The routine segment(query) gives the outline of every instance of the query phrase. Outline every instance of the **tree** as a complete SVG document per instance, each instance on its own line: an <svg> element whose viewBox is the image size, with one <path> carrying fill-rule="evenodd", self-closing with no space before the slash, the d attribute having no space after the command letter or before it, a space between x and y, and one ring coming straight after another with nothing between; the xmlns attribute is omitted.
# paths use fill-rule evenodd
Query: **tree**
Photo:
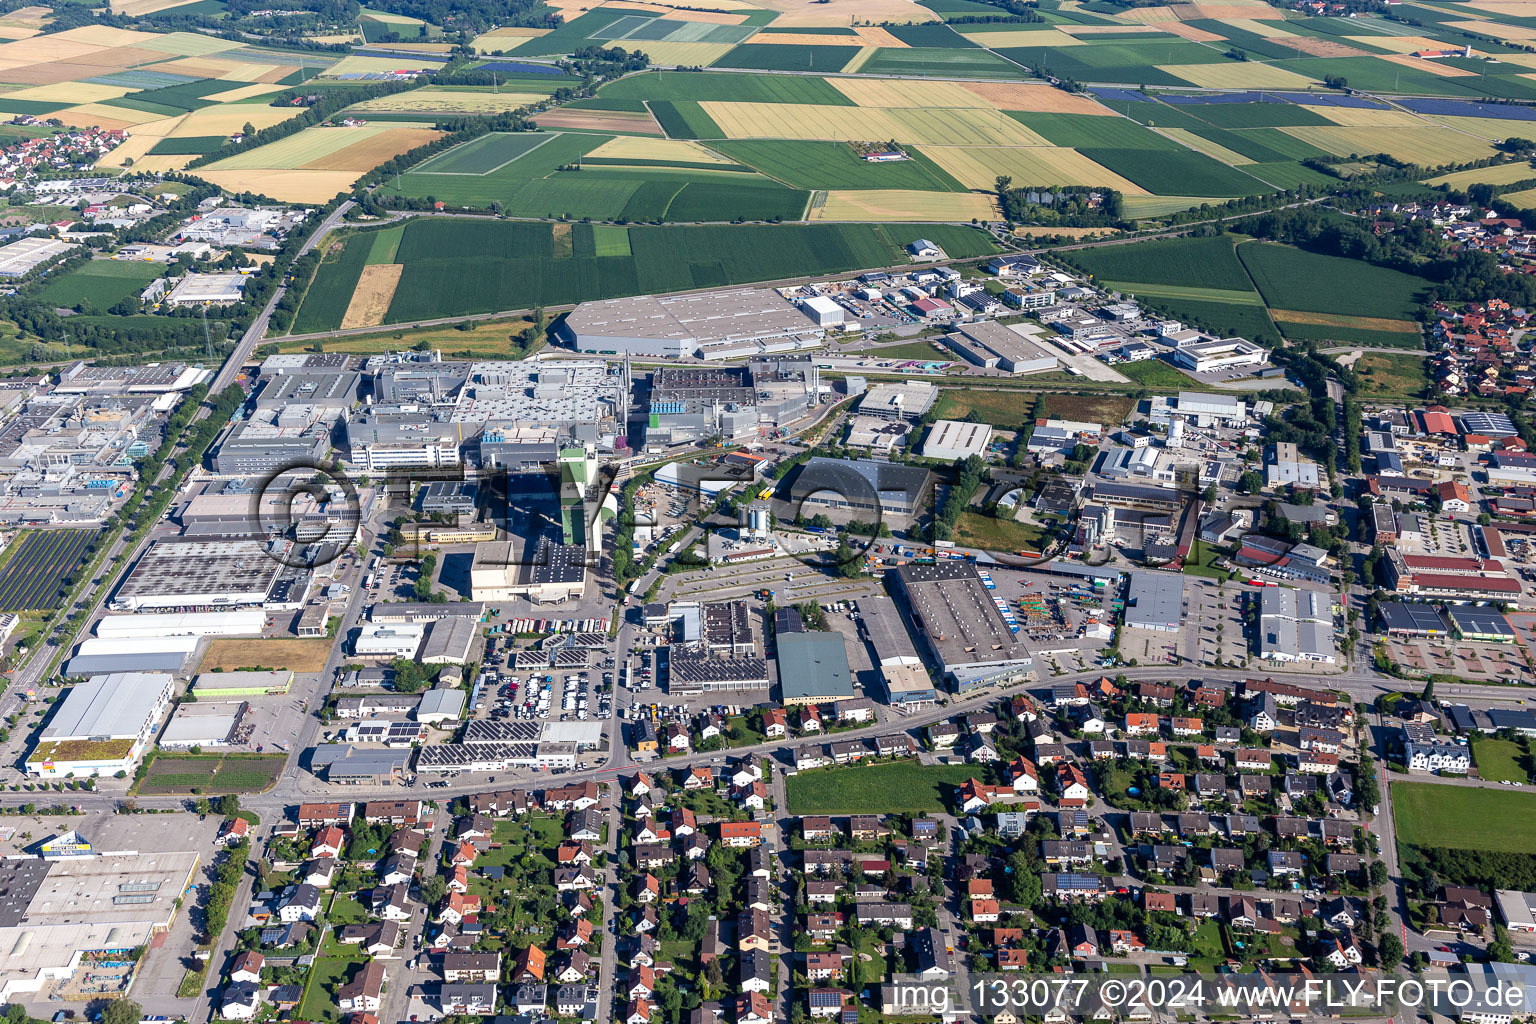
<svg viewBox="0 0 1536 1024"><path fill-rule="evenodd" d="M1494 936L1488 947L1488 957L1491 962L1511 963L1515 961L1513 949L1506 929L1494 923Z"/></svg>
<svg viewBox="0 0 1536 1024"><path fill-rule="evenodd" d="M420 887L423 901L430 906L437 906L443 899L447 890L447 883L441 874L433 874L423 880Z"/></svg>
<svg viewBox="0 0 1536 1024"><path fill-rule="evenodd" d="M225 817L234 817L240 813L240 801L237 794L227 794L217 798L213 805L219 814Z"/></svg>
<svg viewBox="0 0 1536 1024"><path fill-rule="evenodd" d="M1434 682L1431 678L1424 687L1421 693L1421 700L1428 702L1432 700L1434 696Z"/></svg>
<svg viewBox="0 0 1536 1024"><path fill-rule="evenodd" d="M1389 931L1380 936L1377 945L1378 954L1381 966L1385 968L1392 968L1401 962L1405 952L1405 948L1402 940L1396 933Z"/></svg>
<svg viewBox="0 0 1536 1024"><path fill-rule="evenodd" d="M1371 863L1369 870L1369 879L1372 887L1379 887L1385 884L1389 879L1389 873L1385 863L1379 860L1376 860Z"/></svg>
<svg viewBox="0 0 1536 1024"><path fill-rule="evenodd" d="M133 1000L119 999L109 1003L102 1013L99 1024L138 1024L143 1018L143 1008Z"/></svg>
<svg viewBox="0 0 1536 1024"><path fill-rule="evenodd" d="M1250 469L1242 474L1239 481L1239 488L1245 493L1253 494L1261 492L1263 488L1263 477L1256 471Z"/></svg>

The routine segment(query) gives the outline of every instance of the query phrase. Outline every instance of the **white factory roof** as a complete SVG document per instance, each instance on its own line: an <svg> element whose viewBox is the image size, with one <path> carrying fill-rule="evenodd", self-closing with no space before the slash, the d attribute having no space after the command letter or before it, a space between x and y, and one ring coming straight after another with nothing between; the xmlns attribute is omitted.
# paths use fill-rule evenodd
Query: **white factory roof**
<svg viewBox="0 0 1536 1024"><path fill-rule="evenodd" d="M964 459L972 455L984 455L993 433L992 427L986 424L949 420L938 420L932 426L924 442L922 453L924 457L948 460Z"/></svg>
<svg viewBox="0 0 1536 1024"><path fill-rule="evenodd" d="M226 304L240 301L246 281L246 276L237 272L220 273L188 273L173 287L164 300L171 303L199 303Z"/></svg>
<svg viewBox="0 0 1536 1024"><path fill-rule="evenodd" d="M103 655L127 655L175 653L189 656L196 648L201 638L193 636L161 637L157 636L123 636L104 638L88 638L81 643L77 654L84 657Z"/></svg>
<svg viewBox="0 0 1536 1024"><path fill-rule="evenodd" d="M69 690L52 720L43 730L41 740L136 738L158 711L161 698L169 686L171 677L162 673L125 672L94 676Z"/></svg>
<svg viewBox="0 0 1536 1024"><path fill-rule="evenodd" d="M228 739L241 714L242 701L181 704L158 740L161 746L208 746L222 744Z"/></svg>
<svg viewBox="0 0 1536 1024"><path fill-rule="evenodd" d="M1233 417L1241 415L1244 402L1241 397L1234 395L1180 391L1178 397L1177 409L1181 412L1210 413Z"/></svg>
<svg viewBox="0 0 1536 1024"><path fill-rule="evenodd" d="M98 621L95 630L97 636L103 638L197 636L259 634L263 631L265 616L259 608L242 610L209 612L109 615Z"/></svg>

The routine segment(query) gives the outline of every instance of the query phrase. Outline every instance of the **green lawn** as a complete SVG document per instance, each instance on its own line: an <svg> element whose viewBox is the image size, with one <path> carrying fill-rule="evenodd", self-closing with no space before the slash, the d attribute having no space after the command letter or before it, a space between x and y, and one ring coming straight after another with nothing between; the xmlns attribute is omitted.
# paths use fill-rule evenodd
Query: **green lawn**
<svg viewBox="0 0 1536 1024"><path fill-rule="evenodd" d="M333 894L331 905L327 913L327 918L333 925L341 925L367 922L370 918L368 910L353 897L338 891Z"/></svg>
<svg viewBox="0 0 1536 1024"><path fill-rule="evenodd" d="M1015 551L1023 549L1039 551L1045 534L1036 526L1011 520L997 519L971 511L961 513L956 523L952 538L957 545L994 551Z"/></svg>
<svg viewBox="0 0 1536 1024"><path fill-rule="evenodd" d="M954 789L969 779L984 774L979 768L965 765L926 766L913 763L899 762L886 764L815 770L787 778L788 813L794 815L860 813L930 813L943 811Z"/></svg>
<svg viewBox="0 0 1536 1024"><path fill-rule="evenodd" d="M1400 842L1417 846L1502 852L1536 853L1536 794L1425 783L1396 783L1391 786L1397 833Z"/></svg>
<svg viewBox="0 0 1536 1024"><path fill-rule="evenodd" d="M311 1021L334 1021L339 1019L340 1012L336 1004L336 989L347 982L362 961L330 957L323 957L314 962L299 1011L299 1017Z"/></svg>
<svg viewBox="0 0 1536 1024"><path fill-rule="evenodd" d="M1137 383L1148 387L1165 388L1189 388L1193 382L1191 378L1166 362L1156 359L1119 364L1113 368Z"/></svg>
<svg viewBox="0 0 1536 1024"><path fill-rule="evenodd" d="M1515 781L1523 783L1530 781L1529 774L1520 765L1521 747L1513 741L1498 739L1475 739L1471 744L1474 761L1482 778L1491 781Z"/></svg>
<svg viewBox="0 0 1536 1024"><path fill-rule="evenodd" d="M1425 356L1408 353L1364 353L1354 366L1360 375L1362 396L1369 398L1394 397L1416 398L1421 396L1428 384L1427 360Z"/></svg>

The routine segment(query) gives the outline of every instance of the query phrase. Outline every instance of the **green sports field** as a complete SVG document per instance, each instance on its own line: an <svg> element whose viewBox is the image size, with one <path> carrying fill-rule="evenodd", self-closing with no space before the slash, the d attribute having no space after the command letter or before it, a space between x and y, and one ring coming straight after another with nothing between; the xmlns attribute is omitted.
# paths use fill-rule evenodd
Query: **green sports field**
<svg viewBox="0 0 1536 1024"><path fill-rule="evenodd" d="M1536 794L1514 790L1481 788L1425 783L1393 783L1391 791L1397 836L1400 842L1417 846L1536 854Z"/></svg>

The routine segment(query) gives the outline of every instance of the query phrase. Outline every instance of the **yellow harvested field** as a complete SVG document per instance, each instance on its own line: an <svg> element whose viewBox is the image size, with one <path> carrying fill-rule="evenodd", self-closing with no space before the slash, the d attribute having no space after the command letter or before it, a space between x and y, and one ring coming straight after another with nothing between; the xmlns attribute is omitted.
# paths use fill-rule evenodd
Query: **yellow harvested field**
<svg viewBox="0 0 1536 1024"><path fill-rule="evenodd" d="M560 108L534 116L532 120L542 128L566 129L573 131L634 133L657 136L665 134L652 115L639 112Z"/></svg>
<svg viewBox="0 0 1536 1024"><path fill-rule="evenodd" d="M1172 34L1185 39L1196 42L1224 42L1227 38L1216 33L1182 22L1171 21L1164 23L1160 23L1159 27Z"/></svg>
<svg viewBox="0 0 1536 1024"><path fill-rule="evenodd" d="M1446 44L1421 35L1387 35L1375 33L1363 33L1343 37L1351 41L1366 43L1374 47L1400 54L1410 54L1419 50L1444 48ZM1420 64L1430 62L1419 60Z"/></svg>
<svg viewBox="0 0 1536 1024"><path fill-rule="evenodd" d="M1533 130L1524 126L1530 123L1497 118L1455 117L1440 115L1426 115L1427 119L1443 126L1448 130L1453 130L1493 142L1501 141L1511 136L1530 136Z"/></svg>
<svg viewBox="0 0 1536 1024"><path fill-rule="evenodd" d="M828 192L824 203L810 211L810 220L833 221L964 221L995 218L998 212L994 196L989 194L938 192L903 190L834 190Z"/></svg>
<svg viewBox="0 0 1536 1024"><path fill-rule="evenodd" d="M151 148L168 135L178 126L182 118L178 116L147 123L134 127L125 142L102 156L97 162L96 167L122 168L126 160L132 159L136 168L140 166ZM176 158L184 163L190 160L189 156Z"/></svg>
<svg viewBox="0 0 1536 1024"><path fill-rule="evenodd" d="M341 323L341 329L381 325L392 300L404 268L400 263L364 266Z"/></svg>
<svg viewBox="0 0 1536 1024"><path fill-rule="evenodd" d="M221 52L241 48L242 44L193 33L178 32L167 35L155 36L136 44L163 53L178 56L197 56Z"/></svg>
<svg viewBox="0 0 1536 1024"><path fill-rule="evenodd" d="M976 108L949 110L933 108L903 108L883 109L797 104L702 101L701 106L729 138L753 138L883 140L934 145L1050 146L1049 141L998 111Z"/></svg>
<svg viewBox="0 0 1536 1024"><path fill-rule="evenodd" d="M1197 3L1172 5L1172 9L1178 14L1181 20L1242 18L1247 19L1275 21L1282 21L1286 19L1286 12L1265 3L1228 2L1226 3Z"/></svg>
<svg viewBox="0 0 1536 1024"><path fill-rule="evenodd" d="M1536 188L1522 191L1502 194L1500 198L1520 209L1531 209L1536 208Z"/></svg>
<svg viewBox="0 0 1536 1024"><path fill-rule="evenodd" d="M1266 37L1267 42L1294 50L1298 57L1306 56L1321 57L1349 57L1369 55L1369 51L1331 39L1291 34L1283 34Z"/></svg>
<svg viewBox="0 0 1536 1024"><path fill-rule="evenodd" d="M1026 29L1009 29L996 31L964 33L962 25L961 34L979 45L995 48L1032 47L1053 47L1086 45L1085 41L1074 37L1056 28Z"/></svg>
<svg viewBox="0 0 1536 1024"><path fill-rule="evenodd" d="M109 6L112 13L116 14L139 17L169 9L193 2L195 0L110 0Z"/></svg>
<svg viewBox="0 0 1536 1024"><path fill-rule="evenodd" d="M403 69L413 69L427 67L437 68L440 64L432 61L425 64L414 63L408 56L390 57L381 57L349 55L321 73L324 76L335 76L347 73L385 72Z"/></svg>
<svg viewBox="0 0 1536 1024"><path fill-rule="evenodd" d="M883 27L879 26L859 26L854 28L857 36L866 45L891 48L904 48L909 45ZM762 40L764 36L760 35L751 40L755 42Z"/></svg>
<svg viewBox="0 0 1536 1024"><path fill-rule="evenodd" d="M398 25L421 25L425 23L421 20L410 16L375 10L365 9L359 19L383 24Z"/></svg>
<svg viewBox="0 0 1536 1024"><path fill-rule="evenodd" d="M1304 108L1337 124L1346 126L1397 127L1417 128L1426 126L1424 118L1407 111L1392 109L1357 108L1322 105L1304 105Z"/></svg>
<svg viewBox="0 0 1536 1024"><path fill-rule="evenodd" d="M165 119L165 114L99 104L81 104L52 114L69 126L77 127L96 126L104 129L121 128L131 129L137 125Z"/></svg>
<svg viewBox="0 0 1536 1024"><path fill-rule="evenodd" d="M281 170L273 169L243 169L211 170L206 166L198 169L197 175L230 192L252 192L285 202L314 203L327 202L338 194L348 191L359 176L357 172L298 169Z"/></svg>
<svg viewBox="0 0 1536 1024"><path fill-rule="evenodd" d="M998 109L1008 111L1026 111L1081 114L1095 116L1114 116L1114 112L1101 104L1088 93L1069 93L1044 84L1018 83L963 83L962 88L980 97Z"/></svg>
<svg viewBox="0 0 1536 1024"><path fill-rule="evenodd" d="M9 62L13 65L31 64L43 61L68 61L98 52L103 48L89 43L64 38L66 32L35 37L22 41L0 44L0 61Z"/></svg>
<svg viewBox="0 0 1536 1024"><path fill-rule="evenodd" d="M366 125L359 127L310 127L279 140L226 158L207 166L212 169L225 170L302 168L314 161L322 159L358 143L384 134L392 130L388 125Z"/></svg>
<svg viewBox="0 0 1536 1024"><path fill-rule="evenodd" d="M6 93L5 100L66 102L79 104L97 102L126 95L133 90L122 87L101 85L85 82L66 82L28 88Z"/></svg>
<svg viewBox="0 0 1536 1024"><path fill-rule="evenodd" d="M1142 24L1162 24L1179 21L1179 15L1169 6L1152 6L1129 9L1117 15L1124 21Z"/></svg>
<svg viewBox="0 0 1536 1024"><path fill-rule="evenodd" d="M991 190L998 175L1010 175L1019 186L1087 185L1113 188L1127 195L1145 195L1145 189L1072 149L1046 146L1024 147L960 146L923 146L920 151L968 188Z"/></svg>
<svg viewBox="0 0 1536 1024"><path fill-rule="evenodd" d="M1384 331L1393 333L1418 334L1421 330L1417 323L1407 320L1276 309L1271 309L1273 319L1296 323Z"/></svg>
<svg viewBox="0 0 1536 1024"><path fill-rule="evenodd" d="M1316 80L1279 67L1253 61L1221 64L1175 65L1160 66L1160 70L1183 79L1203 88L1245 89L1250 88L1305 88L1313 84Z"/></svg>
<svg viewBox="0 0 1536 1024"><path fill-rule="evenodd" d="M366 139L360 139L339 150L317 158L303 165L305 169L329 171L336 170L347 170L362 174L405 152L430 143L443 136L442 132L397 124L389 127L386 131Z"/></svg>
<svg viewBox="0 0 1536 1024"><path fill-rule="evenodd" d="M992 104L983 101L982 97L956 82L861 78L831 78L826 81L859 106L877 108L916 108L924 106L938 108L965 108L970 107L991 108ZM1051 91L1060 91L1046 86Z"/></svg>
<svg viewBox="0 0 1536 1024"><path fill-rule="evenodd" d="M1206 203L1219 202L1220 200L1202 197L1158 196L1151 195L1135 196L1126 195L1122 204L1126 216L1136 218L1162 216L1172 213L1194 208Z"/></svg>
<svg viewBox="0 0 1536 1024"><path fill-rule="evenodd" d="M1521 41L1536 39L1536 28L1515 24L1499 23L1477 20L1444 22L1449 27L1498 38L1508 38Z"/></svg>
<svg viewBox="0 0 1536 1024"><path fill-rule="evenodd" d="M1086 238L1112 234L1117 230L1109 227L1075 227L1043 226L1024 226L1013 229L1013 236L1026 238L1037 237L1062 236L1073 238Z"/></svg>
<svg viewBox="0 0 1536 1024"><path fill-rule="evenodd" d="M439 89L429 87L374 98L349 108L349 112L380 112L467 113L498 112L511 110L548 98L540 94L509 92L494 93L487 91Z"/></svg>
<svg viewBox="0 0 1536 1024"><path fill-rule="evenodd" d="M876 24L931 22L942 20L937 14L912 0L754 0L753 6L781 12L773 23L776 27L847 26L855 21ZM748 5L716 4L711 0L709 5L730 9L745 9Z"/></svg>
<svg viewBox="0 0 1536 1024"><path fill-rule="evenodd" d="M857 37L838 34L817 34L811 28L803 32L769 33L759 33L751 39L751 43L766 45L791 45L795 46L814 45L838 46L859 45L884 45L871 43L865 44L858 41Z"/></svg>
<svg viewBox="0 0 1536 1024"><path fill-rule="evenodd" d="M686 140L659 139L630 136L617 136L585 155L591 158L649 161L654 160L685 163L708 163L735 167L735 161L699 143Z"/></svg>
<svg viewBox="0 0 1536 1024"><path fill-rule="evenodd" d="M40 30L24 26L8 24L0 20L0 40L21 40L30 38L38 34Z"/></svg>
<svg viewBox="0 0 1536 1024"><path fill-rule="evenodd" d="M1267 37L1272 37L1293 34L1282 24L1278 24L1268 20L1262 21L1252 18L1233 17L1220 19L1221 24L1228 26L1243 32L1250 32Z"/></svg>
<svg viewBox="0 0 1536 1024"><path fill-rule="evenodd" d="M1413 129L1396 128L1328 126L1299 126L1280 129L1299 139L1336 155L1387 153L1396 159L1431 167L1480 159L1494 155L1497 151L1489 144L1462 132L1432 125Z"/></svg>
<svg viewBox="0 0 1536 1024"><path fill-rule="evenodd" d="M325 35L319 35L307 37L310 41L318 43L335 44L339 43L356 44L363 42L362 37L357 33L336 33Z"/></svg>
<svg viewBox="0 0 1536 1024"><path fill-rule="evenodd" d="M88 25L55 34L50 38L61 39L103 48L144 45L151 41L167 38L157 33L135 31L102 25Z"/></svg>
<svg viewBox="0 0 1536 1024"><path fill-rule="evenodd" d="M282 91L287 87L277 85L261 84L248 84L228 91L209 95L206 99L222 103L227 103Z"/></svg>
<svg viewBox="0 0 1536 1024"><path fill-rule="evenodd" d="M243 66L240 62L220 59L215 57L209 58L188 57L154 64L154 69L175 74L188 75L200 78L220 78Z"/></svg>
<svg viewBox="0 0 1536 1024"><path fill-rule="evenodd" d="M297 116L298 111L290 108L281 108L255 104L243 104L236 106L214 106L193 111L184 116L174 130L170 133L170 137L190 137L220 135L232 135L241 131L247 122L259 130L278 124Z"/></svg>
<svg viewBox="0 0 1536 1024"><path fill-rule="evenodd" d="M1382 60L1441 77L1454 78L1475 77L1475 72L1467 69L1401 54L1379 55Z"/></svg>
<svg viewBox="0 0 1536 1024"><path fill-rule="evenodd" d="M474 46L479 53L508 50L530 39L548 33L552 29L542 29L515 27L503 27L478 35L474 41Z"/></svg>
<svg viewBox="0 0 1536 1024"><path fill-rule="evenodd" d="M244 639L221 638L212 640L198 669L199 672L230 671L257 666L269 666L299 672L321 672L324 668L333 642L326 638L278 638Z"/></svg>
<svg viewBox="0 0 1536 1024"><path fill-rule="evenodd" d="M658 42L646 41L635 47L643 46L645 52L654 64L678 66L706 66L721 58L733 48L735 44L679 41L675 42L662 41Z"/></svg>
<svg viewBox="0 0 1536 1024"><path fill-rule="evenodd" d="M1460 191L1472 184L1483 183L1494 185L1506 185L1536 177L1536 169L1532 168L1528 161L1517 161L1498 165L1455 172L1428 179L1425 183L1432 186L1446 185L1453 189Z"/></svg>
<svg viewBox="0 0 1536 1024"><path fill-rule="evenodd" d="M877 47L864 46L847 62L840 71L845 74L852 74L856 72L879 51Z"/></svg>
<svg viewBox="0 0 1536 1024"><path fill-rule="evenodd" d="M699 9L694 6L697 0L680 0L676 3L654 2L647 0L623 0L618 4L593 5L606 7L611 10L626 11L638 10L687 21L716 24L742 24L749 16L749 12L758 9L755 5L734 0L723 0L717 3L711 2L709 10ZM547 6L561 7L560 2Z"/></svg>
<svg viewBox="0 0 1536 1024"><path fill-rule="evenodd" d="M1156 131L1188 148L1201 153L1229 166L1235 166L1254 163L1252 158L1228 149L1204 138L1187 129L1171 128L1157 128Z"/></svg>
<svg viewBox="0 0 1536 1024"><path fill-rule="evenodd" d="M1075 37L1089 36L1116 35L1131 33L1146 36L1147 26L1139 24L1127 24L1123 25L1061 25L1059 30ZM1163 26L1159 25L1158 30L1165 30Z"/></svg>

